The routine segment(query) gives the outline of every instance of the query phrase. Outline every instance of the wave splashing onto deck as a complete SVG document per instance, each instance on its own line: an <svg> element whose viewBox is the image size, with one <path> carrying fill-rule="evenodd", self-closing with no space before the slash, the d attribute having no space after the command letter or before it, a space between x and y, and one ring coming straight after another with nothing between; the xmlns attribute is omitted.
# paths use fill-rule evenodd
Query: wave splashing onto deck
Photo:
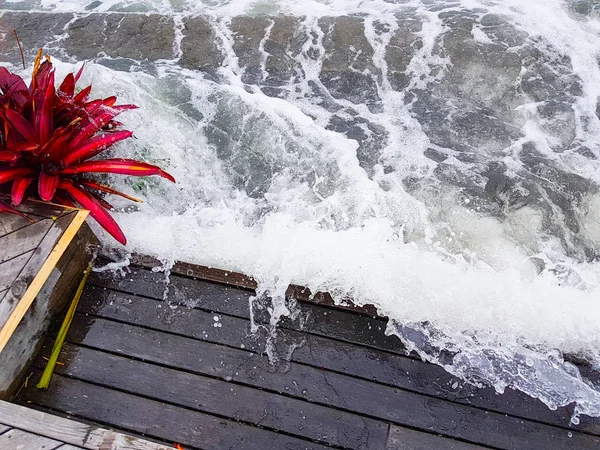
<svg viewBox="0 0 600 450"><path fill-rule="evenodd" d="M146 198L146 205L117 215L135 251L239 271L256 277L260 294L273 297L273 323L290 312L284 298L290 282L361 304L373 304L390 319L388 329L423 357L472 382L519 389L555 408L577 401L576 414L600 415L600 387L597 383L600 364L600 50L600 12L597 3L585 0L432 2L411 0L321 1L96 1L83 8L76 1L43 0L25 3L36 9L83 14L68 17L72 27L80 20L94 21L82 13L156 12L164 15L157 32L173 36L169 56L118 58L106 53L88 65L87 76L99 94L117 92L121 99L142 107L122 118L136 133L135 156L166 165L180 183L175 187L153 180L114 181ZM77 51L62 34L50 46L62 55L61 71L71 70ZM587 362L584 375L562 355ZM132 146L115 148L116 155L130 155ZM132 14L115 21L125 31Z"/></svg>

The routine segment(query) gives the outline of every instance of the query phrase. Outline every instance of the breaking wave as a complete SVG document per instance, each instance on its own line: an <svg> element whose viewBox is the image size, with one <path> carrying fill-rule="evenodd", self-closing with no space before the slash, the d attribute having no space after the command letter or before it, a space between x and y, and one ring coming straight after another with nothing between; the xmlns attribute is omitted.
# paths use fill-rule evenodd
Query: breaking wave
<svg viewBox="0 0 600 450"><path fill-rule="evenodd" d="M175 187L158 180L113 180L116 185L143 197L147 203L134 208L123 203L117 217L129 239L128 250L252 274L259 284L258 294L273 297L273 321L289 313L284 294L290 282L330 293L338 300L350 297L356 304L373 304L390 319L387 332L398 336L420 356L469 381L492 385L500 392L509 385L543 401L553 409L576 401L574 423L581 413L600 417L600 192L600 9L596 1L492 1L340 0L301 2L284 0L172 1L107 0L97 1L42 0L5 2L5 8L67 13L63 30L46 46L59 57L58 71L69 72L81 57L68 43L70 26L95 15L139 12L163 14L173 45L169 57L125 58L100 53L89 64L83 81L92 82L98 95L116 91L121 101L142 107L121 118L137 139L127 148L115 146L115 155L131 155L163 165L179 180ZM587 367L586 377L569 361L575 357Z"/></svg>

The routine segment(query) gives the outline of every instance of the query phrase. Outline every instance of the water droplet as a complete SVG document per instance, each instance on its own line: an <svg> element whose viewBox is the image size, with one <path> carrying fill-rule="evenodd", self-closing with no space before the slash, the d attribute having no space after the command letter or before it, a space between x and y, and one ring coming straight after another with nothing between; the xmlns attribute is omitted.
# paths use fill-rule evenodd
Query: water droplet
<svg viewBox="0 0 600 450"><path fill-rule="evenodd" d="M579 425L580 421L579 417L577 416L573 416L571 419L571 423L574 425Z"/></svg>
<svg viewBox="0 0 600 450"><path fill-rule="evenodd" d="M567 435L570 439L573 435L572 432L568 432Z"/></svg>

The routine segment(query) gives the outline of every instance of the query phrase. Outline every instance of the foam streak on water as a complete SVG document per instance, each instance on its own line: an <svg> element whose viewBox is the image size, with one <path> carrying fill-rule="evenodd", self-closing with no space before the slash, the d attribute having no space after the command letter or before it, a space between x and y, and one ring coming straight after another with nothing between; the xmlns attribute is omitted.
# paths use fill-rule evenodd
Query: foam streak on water
<svg viewBox="0 0 600 450"><path fill-rule="evenodd" d="M592 373L600 367L600 66L600 10L592 0L497 1L339 0L215 0L211 1L101 0L86 6L67 0L12 1L5 7L60 12L156 12L173 18L173 57L152 62L100 57L88 65L85 81L92 81L98 95L117 93L122 100L142 107L122 118L138 139L129 146L115 146L115 156L134 156L165 165L178 181L176 187L159 180L114 180L116 185L147 200L138 210L124 210L116 215L129 239L128 250L249 273L259 282L258 296L272 296L272 325L290 312L284 294L290 282L333 294L335 300L350 297L358 304L373 304L390 319L388 329L423 357L472 382L519 389L555 408L577 401L576 413L600 416L600 386L582 376L562 355L575 355L589 362ZM219 67L197 69L186 57L187 22L200 13L212 31ZM63 46L64 36L49 46L61 56L60 72L71 71L76 60Z"/></svg>

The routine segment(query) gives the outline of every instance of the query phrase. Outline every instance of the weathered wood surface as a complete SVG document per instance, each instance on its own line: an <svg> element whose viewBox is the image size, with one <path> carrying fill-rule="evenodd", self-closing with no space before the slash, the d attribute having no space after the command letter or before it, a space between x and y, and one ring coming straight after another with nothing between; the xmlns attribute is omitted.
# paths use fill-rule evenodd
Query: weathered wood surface
<svg viewBox="0 0 600 450"><path fill-rule="evenodd" d="M79 450L83 449L104 450L166 450L173 449L173 446L156 443L92 425L78 422L33 409L6 402L0 400L0 450Z"/></svg>
<svg viewBox="0 0 600 450"><path fill-rule="evenodd" d="M384 335L386 324L384 319L355 314L326 307L299 303L300 316L296 322L284 320L281 329L282 338L289 335L306 339L308 344L294 351L292 358L302 362L312 361L317 368L327 364L333 365L334 370L404 389L414 390L429 396L447 398L453 401L560 426L568 426L573 412L571 407L551 411L543 403L517 391L507 389L504 395L499 395L492 389L478 389L449 374L441 368L421 361L408 355L398 338ZM86 312L145 326L152 320L152 327L163 330L182 330L192 337L202 338L203 325L211 329L212 312L221 313L223 326L207 332L210 337L208 341L238 346L249 343L241 337L249 335L249 319L248 301L254 292L177 276L170 276L169 290L165 290L165 274L142 269L135 269L124 277L115 278L107 273L96 273L90 279L91 286L84 295L91 300L82 302L81 309ZM600 435L600 420L583 416L576 428ZM194 309L181 313L171 311L171 317L164 319L169 313L159 313L164 307L163 296L170 305L195 305ZM314 353L311 348L321 348L324 352ZM222 335L227 341L214 340ZM131 307L134 301L139 307Z"/></svg>
<svg viewBox="0 0 600 450"><path fill-rule="evenodd" d="M21 393L20 401L29 401L37 407L60 411L168 442L181 442L185 448L340 448L425 450L429 449L472 450L487 448L535 450L600 448L600 427L597 420L584 417L578 427L569 426L571 408L551 411L540 402L510 390L502 396L489 389L479 389L461 382L440 368L421 361L408 354L395 338L384 336L384 319L299 301L302 318L283 324L273 344L283 354L292 354L272 366L264 354L265 330L251 335L247 301L252 291L171 274L168 285L166 274L138 268L122 277L97 272L91 277L69 335L54 379L48 392L39 392L30 386ZM33 383L44 362L38 358Z"/></svg>
<svg viewBox="0 0 600 450"><path fill-rule="evenodd" d="M53 227L54 223L53 219L43 219L5 235L0 238L0 262L4 262L24 253L37 249L44 239L49 230ZM4 220L4 213L0 218L0 220Z"/></svg>
<svg viewBox="0 0 600 450"><path fill-rule="evenodd" d="M18 278L14 282L0 304L0 327L4 327L8 322L23 298L27 290L31 286L62 235L75 218L76 213L72 212L59 218L55 222L51 219L45 219L30 226L19 230L0 238L0 255L7 255L6 259L14 258L15 254L20 254L34 250L31 257L25 263L19 272ZM13 248L19 248L18 253ZM43 284L46 280L39 280Z"/></svg>
<svg viewBox="0 0 600 450"><path fill-rule="evenodd" d="M382 448L386 442L388 426L383 422L269 392L258 392L252 387L233 385L229 382L152 364L134 363L129 358L69 344L60 360L67 365L58 368L57 373L124 391L138 394L210 414L226 416L240 422L343 447ZM249 437L246 430L241 430L240 435ZM260 434L257 446L264 445ZM129 376L135 370L135 377Z"/></svg>
<svg viewBox="0 0 600 450"><path fill-rule="evenodd" d="M0 264L0 292L8 290L12 286L20 272L30 259L34 251L33 249L20 255L6 261ZM1 300L4 297L0 297Z"/></svg>
<svg viewBox="0 0 600 450"><path fill-rule="evenodd" d="M69 208L33 202L27 202L18 208L32 217L33 222L12 214L0 214L0 368L0 399L8 399L17 391L24 377L24 371L43 341L44 334L54 318L64 310L91 256L90 252L86 251L87 245L97 242L88 227L82 225L88 212Z"/></svg>
<svg viewBox="0 0 600 450"><path fill-rule="evenodd" d="M55 440L17 429L13 428L0 436L0 449L13 450L53 450L61 446L61 442Z"/></svg>

